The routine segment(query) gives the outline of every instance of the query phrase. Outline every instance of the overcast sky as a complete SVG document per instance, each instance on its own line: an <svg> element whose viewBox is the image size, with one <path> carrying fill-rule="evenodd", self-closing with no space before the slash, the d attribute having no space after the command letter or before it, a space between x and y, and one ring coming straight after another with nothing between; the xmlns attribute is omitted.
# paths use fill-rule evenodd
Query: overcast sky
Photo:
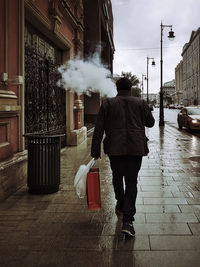
<svg viewBox="0 0 200 267"><path fill-rule="evenodd" d="M142 75L147 73L147 56L155 59L156 67L151 67L151 60L149 63L149 93L157 93L160 89L160 36L161 38L160 28L161 20L164 25L173 25L173 30L176 37L172 42L167 38L170 28L164 28L163 41L163 82L166 82L175 79L175 68L182 58L181 56L183 45L188 42L192 31L196 31L200 25L200 0L111 0L112 4L114 20L114 41L116 50L114 56L114 74L121 74L121 71L131 72L136 75L141 81ZM144 93L146 93L146 81L144 81Z"/></svg>

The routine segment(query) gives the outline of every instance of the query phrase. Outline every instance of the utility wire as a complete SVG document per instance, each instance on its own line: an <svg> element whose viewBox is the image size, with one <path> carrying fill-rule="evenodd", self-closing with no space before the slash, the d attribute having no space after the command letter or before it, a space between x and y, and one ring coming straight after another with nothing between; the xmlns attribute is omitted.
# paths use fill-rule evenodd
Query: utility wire
<svg viewBox="0 0 200 267"><path fill-rule="evenodd" d="M135 51L144 50L155 50L160 49L160 47L158 48L133 48L121 49L117 49L116 47L116 50L124 51L131 50ZM165 48L179 48L183 46L175 46L177 47L173 46L175 47L162 47Z"/></svg>

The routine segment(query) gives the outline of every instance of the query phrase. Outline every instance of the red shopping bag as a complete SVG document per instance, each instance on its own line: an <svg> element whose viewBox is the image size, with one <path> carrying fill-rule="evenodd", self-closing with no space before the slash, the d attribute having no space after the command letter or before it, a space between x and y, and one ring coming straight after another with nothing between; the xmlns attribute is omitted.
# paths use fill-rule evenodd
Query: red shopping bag
<svg viewBox="0 0 200 267"><path fill-rule="evenodd" d="M100 187L100 183L99 168L91 168L87 175L87 197L88 207L90 210L94 210L99 209L101 208L101 204Z"/></svg>

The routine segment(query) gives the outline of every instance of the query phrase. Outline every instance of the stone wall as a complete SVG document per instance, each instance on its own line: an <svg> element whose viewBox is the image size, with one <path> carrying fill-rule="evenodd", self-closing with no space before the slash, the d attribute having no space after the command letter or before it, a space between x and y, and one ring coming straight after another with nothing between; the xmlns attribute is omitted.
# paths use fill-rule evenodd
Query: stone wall
<svg viewBox="0 0 200 267"><path fill-rule="evenodd" d="M26 152L20 152L22 153L18 153L11 158L13 159L8 160L5 162L0 163L0 201L4 200L5 199L17 190L26 183L27 177L27 156Z"/></svg>

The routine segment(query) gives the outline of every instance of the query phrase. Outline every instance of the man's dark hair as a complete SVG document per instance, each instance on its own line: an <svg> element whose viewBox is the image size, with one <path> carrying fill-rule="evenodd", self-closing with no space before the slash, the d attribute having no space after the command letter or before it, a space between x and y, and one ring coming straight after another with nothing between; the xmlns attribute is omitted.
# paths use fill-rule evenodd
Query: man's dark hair
<svg viewBox="0 0 200 267"><path fill-rule="evenodd" d="M120 90L131 90L132 84L132 83L128 78L124 77L123 78L119 78L121 79L117 80L116 84L118 92Z"/></svg>

